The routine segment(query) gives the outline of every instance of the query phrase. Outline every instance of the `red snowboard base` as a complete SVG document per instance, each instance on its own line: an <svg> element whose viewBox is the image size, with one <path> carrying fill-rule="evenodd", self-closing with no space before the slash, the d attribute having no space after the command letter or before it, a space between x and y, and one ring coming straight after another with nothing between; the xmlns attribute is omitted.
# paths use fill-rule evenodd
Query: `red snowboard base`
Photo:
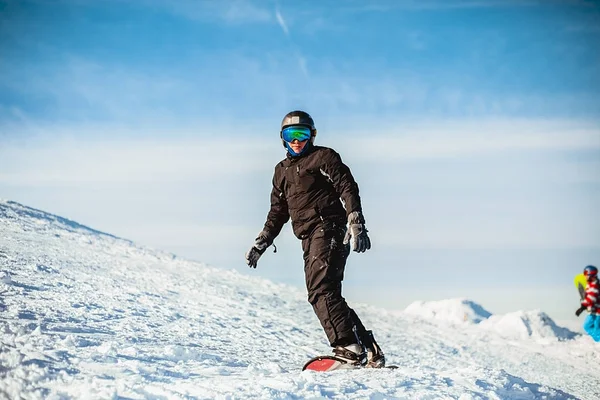
<svg viewBox="0 0 600 400"><path fill-rule="evenodd" d="M339 369L343 367L348 368L357 368L357 367L350 365L343 361L339 360L332 356L318 356L310 360L303 366L302 370L308 370L324 372Z"/></svg>
<svg viewBox="0 0 600 400"><path fill-rule="evenodd" d="M350 364L333 356L318 356L311 359L303 366L302 370L309 370L321 372L324 372L342 369L359 369L365 367ZM392 365L383 368L391 369L395 369L399 367Z"/></svg>

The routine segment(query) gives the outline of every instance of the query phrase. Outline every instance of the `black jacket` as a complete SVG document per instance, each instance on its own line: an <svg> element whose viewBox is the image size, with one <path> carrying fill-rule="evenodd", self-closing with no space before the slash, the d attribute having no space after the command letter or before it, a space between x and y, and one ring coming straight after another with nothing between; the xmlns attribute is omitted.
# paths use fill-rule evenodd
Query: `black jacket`
<svg viewBox="0 0 600 400"><path fill-rule="evenodd" d="M271 206L264 228L269 237L269 245L280 232L284 224L291 218L294 234L300 239L306 239L321 222L332 222L345 225L349 213L356 211L362 212L358 186L353 177L349 168L343 163L339 154L330 148L308 144L310 147L304 155L297 157L289 156L275 166L271 196Z"/></svg>

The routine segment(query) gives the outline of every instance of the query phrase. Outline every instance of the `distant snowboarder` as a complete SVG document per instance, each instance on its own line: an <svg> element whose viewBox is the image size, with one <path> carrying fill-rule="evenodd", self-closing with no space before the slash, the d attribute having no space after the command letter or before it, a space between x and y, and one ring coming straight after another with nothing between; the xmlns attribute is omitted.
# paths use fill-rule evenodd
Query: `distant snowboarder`
<svg viewBox="0 0 600 400"><path fill-rule="evenodd" d="M595 266L589 265L584 268L584 275L587 281L587 285L585 289L585 296L581 303L581 307L576 311L576 315L578 316L587 309L590 313L586 318L583 325L584 329L596 342L600 342L600 291L599 293L600 285L598 279L598 270Z"/></svg>
<svg viewBox="0 0 600 400"><path fill-rule="evenodd" d="M275 166L270 209L263 229L246 255L247 264L252 268L256 268L258 260L279 234L284 224L291 218L294 233L303 243L305 277L309 301L321 323L335 355L326 357L340 361L326 368L330 370L340 367L364 366L374 368L385 367L385 357L372 335L365 327L353 309L349 307L342 295L342 283L346 261L350 251L350 242L354 251L361 253L372 247L365 225L358 188L349 168L343 163L339 154L330 148L313 145L317 132L312 116L303 111L291 111L282 120L280 135L283 145L287 150L286 158Z"/></svg>

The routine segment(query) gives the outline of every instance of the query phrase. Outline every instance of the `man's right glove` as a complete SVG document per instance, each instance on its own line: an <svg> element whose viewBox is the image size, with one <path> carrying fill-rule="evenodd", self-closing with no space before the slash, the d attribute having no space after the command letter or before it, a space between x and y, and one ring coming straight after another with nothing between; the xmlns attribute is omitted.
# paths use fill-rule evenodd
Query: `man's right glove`
<svg viewBox="0 0 600 400"><path fill-rule="evenodd" d="M256 239L254 244L246 254L245 256L248 266L252 268L256 268L258 261L262 255L266 250L268 246L268 237L265 231L261 231Z"/></svg>
<svg viewBox="0 0 600 400"><path fill-rule="evenodd" d="M582 305L579 309L576 310L575 314L576 316L580 316L581 313L586 310L586 307Z"/></svg>
<svg viewBox="0 0 600 400"><path fill-rule="evenodd" d="M364 219L362 215L359 211L354 211L348 215L348 229L344 238L343 243L347 244L352 240L352 246L353 250L360 253L365 251L371 248L371 243L369 238L367 234L367 230L364 223Z"/></svg>

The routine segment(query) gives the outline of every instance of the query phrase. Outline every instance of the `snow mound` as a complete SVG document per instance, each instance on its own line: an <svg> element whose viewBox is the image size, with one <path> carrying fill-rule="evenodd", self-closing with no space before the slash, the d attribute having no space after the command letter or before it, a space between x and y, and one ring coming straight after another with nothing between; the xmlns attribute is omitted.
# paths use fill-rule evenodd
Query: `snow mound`
<svg viewBox="0 0 600 400"><path fill-rule="evenodd" d="M455 323L479 323L489 318L492 314L486 310L480 305L470 300L461 298L455 299L448 299L436 301L417 301L410 304L403 312L425 318L445 321Z"/></svg>
<svg viewBox="0 0 600 400"><path fill-rule="evenodd" d="M493 331L504 337L517 338L524 338L547 339L549 338L561 340L566 340L574 338L578 334L568 329L558 326L548 315L538 309L531 311L518 311L502 315L494 315L481 323L480 327Z"/></svg>

